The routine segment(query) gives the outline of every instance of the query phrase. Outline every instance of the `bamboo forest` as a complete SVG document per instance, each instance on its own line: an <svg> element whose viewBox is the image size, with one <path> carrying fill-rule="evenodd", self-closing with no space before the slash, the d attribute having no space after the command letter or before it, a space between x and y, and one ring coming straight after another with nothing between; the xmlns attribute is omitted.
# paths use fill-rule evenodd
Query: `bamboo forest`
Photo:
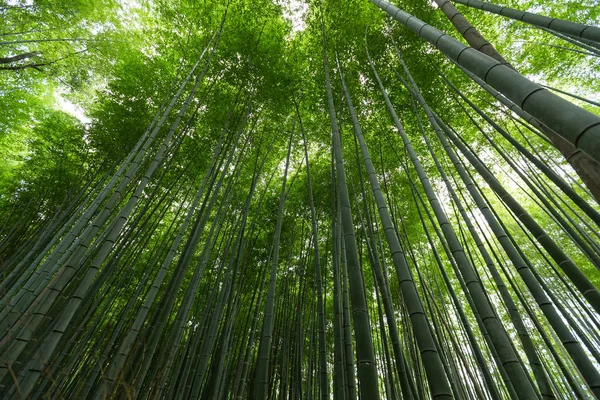
<svg viewBox="0 0 600 400"><path fill-rule="evenodd" d="M295 0L0 0L0 399L366 399L527 399L600 399L600 3L594 0Z"/></svg>

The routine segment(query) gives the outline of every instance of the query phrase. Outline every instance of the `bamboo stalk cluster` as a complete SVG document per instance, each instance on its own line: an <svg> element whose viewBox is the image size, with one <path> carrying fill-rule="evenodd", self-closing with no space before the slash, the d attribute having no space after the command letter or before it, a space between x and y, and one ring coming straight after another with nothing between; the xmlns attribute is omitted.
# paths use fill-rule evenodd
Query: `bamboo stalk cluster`
<svg viewBox="0 0 600 400"><path fill-rule="evenodd" d="M467 22L448 0L437 2L451 20L459 15L461 33L484 42L469 47L384 0L370 1L441 51L509 115L501 120L482 109L445 74L453 64L434 65L454 104L482 142L470 143L457 125L427 100L393 36L388 43L396 68L384 78L380 61L364 46L368 66L360 70L372 84L370 104L380 110L375 125L357 89L354 67L334 50L321 14L320 27L326 106L331 154L316 151L314 124L301 100L294 97L290 111L277 128L265 121L263 106L244 82L238 86L199 176L180 160L182 149L217 80L211 75L227 21L227 10L189 73L172 87L147 130L121 163L104 176L94 177L52 220L2 264L0 334L0 393L7 398L278 398L535 399L600 397L600 292L593 278L600 268L600 214L593 198L597 163L600 159L600 118L521 76L486 40L466 27ZM457 2L541 26L588 49L599 49L598 29L468 0ZM590 193L569 173L555 166L539 144L550 141L571 161L579 154ZM492 166L480 144L504 161ZM323 182L330 198L318 198ZM272 130L282 140L272 143ZM525 189L516 193L510 182Z"/></svg>

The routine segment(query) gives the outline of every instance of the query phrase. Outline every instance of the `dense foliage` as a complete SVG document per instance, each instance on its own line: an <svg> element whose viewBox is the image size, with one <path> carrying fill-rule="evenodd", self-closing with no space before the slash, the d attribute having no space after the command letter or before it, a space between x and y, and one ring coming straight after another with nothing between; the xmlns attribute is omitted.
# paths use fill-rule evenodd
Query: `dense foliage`
<svg viewBox="0 0 600 400"><path fill-rule="evenodd" d="M476 77L462 69L388 13L378 0L273 1L9 0L0 5L0 292L0 395L4 398L380 398L589 398L600 395L600 225L598 132L584 130L574 142L569 139L571 104L580 107L583 116L600 124L600 42L534 26L463 5L454 5L517 72L554 92L565 111L547 117L524 100L517 106ZM501 5L592 26L599 24L600 10L594 2L511 0ZM447 1L394 1L396 6L467 44L441 8Z"/></svg>

